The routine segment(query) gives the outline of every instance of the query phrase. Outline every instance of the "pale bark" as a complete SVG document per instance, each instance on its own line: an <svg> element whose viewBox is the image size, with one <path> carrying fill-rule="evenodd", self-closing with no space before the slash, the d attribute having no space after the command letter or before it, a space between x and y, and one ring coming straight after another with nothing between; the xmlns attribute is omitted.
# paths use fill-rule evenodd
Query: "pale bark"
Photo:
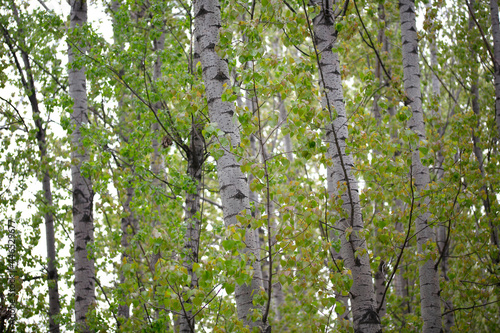
<svg viewBox="0 0 500 333"><path fill-rule="evenodd" d="M268 330L268 325L260 320L252 321L249 315L254 309L263 310L252 303L253 295L259 293L263 288L261 270L259 263L259 246L257 234L250 226L240 226L236 218L241 213L246 214L249 210L249 190L246 178L241 171L240 163L230 151L230 146L237 147L240 142L240 136L233 117L235 111L234 104L229 102L222 102L223 84L230 85L228 63L220 58L214 49L219 41L219 29L221 25L220 6L218 0L199 0L194 3L195 23L195 36L198 41L210 121L217 124L218 129L230 140L230 145L222 145L223 154L217 161L217 170L225 224L227 226L235 225L246 229L245 242L246 246L241 252L248 254L252 254L256 259L253 264L253 277L250 285L237 285L235 294L238 316L244 324L252 329L256 327L263 331Z"/></svg>
<svg viewBox="0 0 500 333"><path fill-rule="evenodd" d="M281 126L282 126L287 123L288 115L288 113L286 109L285 103L282 99L281 93L277 93L277 98L279 113L279 118ZM293 164L294 159L293 152L293 147L291 139L290 134L286 134L283 138L284 145L287 158L290 163L290 165Z"/></svg>
<svg viewBox="0 0 500 333"><path fill-rule="evenodd" d="M126 198L122 205L123 210L129 215L121 219L121 243L122 251L121 260L128 262L130 257L128 253L129 249L129 238L137 231L136 226L137 223L134 223L134 218L130 208L130 204L133 198L134 190L129 181L129 185L126 189ZM123 304L119 304L117 313L118 321L118 326L126 322L130 316L129 296L124 293L121 300ZM114 43L118 45L122 45L116 20L116 14L120 7L120 1L111 1L111 6L114 34ZM129 132L124 126L125 122L123 112L123 104L124 95L122 94L118 99L118 111L120 114L119 134L122 140L126 142L129 137L125 134ZM120 272L119 281L121 286L127 282L124 272ZM132 234L128 234L128 227L132 228ZM123 47L119 48L123 51Z"/></svg>
<svg viewBox="0 0 500 333"><path fill-rule="evenodd" d="M374 287L377 303L378 314L381 319L386 313L386 298L384 298L386 282L386 272L384 264L384 260L381 260L374 277ZM382 45L382 50L384 53L388 53L388 47L387 38L385 34L386 25L384 3L378 3L378 13L379 27L377 37L377 43ZM376 120L379 127L381 124L382 117L378 103L381 97L380 93L375 93L372 110L372 114ZM383 76L381 60L377 57L376 60L375 75L378 80L380 87L387 84ZM375 246L374 253L377 257L381 252L380 246ZM375 150L372 152L378 156L381 153ZM375 213L378 212L377 204L375 204Z"/></svg>
<svg viewBox="0 0 500 333"><path fill-rule="evenodd" d="M500 32L499 13L499 9L498 0L490 0L490 10L492 27L492 31L494 46L494 73L495 95L496 96L495 103L495 119L497 127L497 133L500 140Z"/></svg>
<svg viewBox="0 0 500 333"><path fill-rule="evenodd" d="M449 252L450 246L448 236L448 228L443 222L437 226L437 244L441 258L440 264L441 270L441 275L444 281L449 281L448 273L449 269ZM437 56L438 52L436 43L437 35L436 29L433 22L431 27L430 42L431 63L432 71L431 75L432 83L432 92L433 98L437 101L439 101L441 84L435 72L438 70L438 61ZM453 325L454 327L454 316L452 299L443 299L445 316L443 316L444 332L450 332ZM441 181L444 176L444 155L443 156L441 145L436 153L437 157L436 159L437 165L435 171L437 181ZM435 121L439 123L441 115L440 106L438 106L438 110L434 117L436 117ZM443 127L438 127L437 130L438 135L442 136L444 131ZM427 6L432 9L432 1L430 1Z"/></svg>
<svg viewBox="0 0 500 333"><path fill-rule="evenodd" d="M329 188L330 197L340 196L343 201L342 207L344 215L337 224L341 230L341 255L347 268L351 270L353 279L353 284L350 291L354 328L356 332L381 332L380 320L376 310L376 302L365 238L361 237L359 233L363 228L363 220L360 206L358 184L353 174L353 159L351 155L346 154L347 124L347 119L343 96L339 59L337 53L332 52L336 39L332 6L332 2L322 2L319 15L313 18L315 46L320 56L318 60L320 83L324 92L322 100L323 109L328 112L331 123L327 124L325 138L328 145L328 158L333 161L333 166L328 168Z"/></svg>
<svg viewBox="0 0 500 333"><path fill-rule="evenodd" d="M407 125L418 137L421 142L426 139L421 98L420 73L415 8L413 0L399 0L401 27L403 59L404 86L408 105L412 112L412 116ZM434 332L441 332L442 327L440 306L438 273L433 259L427 258L421 263L419 269L421 304L421 311L424 324L423 333ZM426 207L429 202L429 198L417 199L419 210L416 220L416 226L418 253L425 256L427 254L422 247L428 242L434 242L433 231L429 224L431 216ZM412 176L418 192L426 189L430 182L429 170L421 163L419 152L419 144L412 147Z"/></svg>
<svg viewBox="0 0 500 333"><path fill-rule="evenodd" d="M164 169L163 160L160 151L161 146L157 138L160 128L160 124L156 121L150 126L153 133L152 145L153 149L153 153L151 161L151 171L155 177L154 177L152 182L153 188L153 201L155 214L150 227L155 228L159 223L161 214L161 210L156 201L157 191L163 191L165 188L165 184L159 180L165 176L163 171ZM164 50L165 44L165 35L163 32L159 38L154 40L154 50L157 55L155 60L153 72L153 82L157 82L161 77L161 69L162 63L160 53ZM158 251L153 253L150 259L150 269L154 274L156 264L161 257L161 253ZM161 101L156 101L153 105L153 109L156 114L161 110ZM166 137L167 142L172 143L170 138Z"/></svg>
<svg viewBox="0 0 500 333"><path fill-rule="evenodd" d="M4 35L7 44L14 58L21 80L22 84L31 106L32 114L36 129L36 139L40 154L40 159L41 171L43 175L42 182L42 186L45 209L44 218L46 233L47 259L47 278L49 302L49 309L48 313L49 321L49 333L60 333L60 326L58 322L55 318L60 312L60 307L58 287L58 275L56 263L56 257L55 238L53 204L51 185L51 177L46 165L47 161L47 152L46 129L43 124L39 107L38 99L36 95L35 80L32 71L31 63L23 37L24 32L17 7L14 1L11 1L12 9L18 28L20 39L22 60L25 67L25 76L16 57L12 42L8 33L4 30Z"/></svg>
<svg viewBox="0 0 500 333"><path fill-rule="evenodd" d="M285 101L282 98L281 93L276 93L276 100L278 104L279 116L280 128L287 124L288 120L288 113L286 109ZM285 134L283 138L284 145L287 158L290 163L290 165L293 164L294 159L293 152L293 147L290 134ZM278 58L281 56L280 53L279 39L277 38L273 44L273 47Z"/></svg>
<svg viewBox="0 0 500 333"><path fill-rule="evenodd" d="M83 143L81 128L88 123L88 117L85 68L73 66L76 58L81 56L81 52L87 51L82 41L70 41L69 46L69 86L70 96L74 102L73 111L71 115L71 122L73 129L71 142L72 146L72 163L71 170L72 176L73 210L74 240L75 266L74 270L75 276L75 310L77 331L86 332L92 332L86 322L87 315L96 300L95 291L95 271L93 255L88 248L94 241L93 202L93 192L91 179L82 175L81 170L82 165L89 161L89 154ZM81 28L87 21L87 0L72 0L68 2L71 6L70 19L70 29Z"/></svg>

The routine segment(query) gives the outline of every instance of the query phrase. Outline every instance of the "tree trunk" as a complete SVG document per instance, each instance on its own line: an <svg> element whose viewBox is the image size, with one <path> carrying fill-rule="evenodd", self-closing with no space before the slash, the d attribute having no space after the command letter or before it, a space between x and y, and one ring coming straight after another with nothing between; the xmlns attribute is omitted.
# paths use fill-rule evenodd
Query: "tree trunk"
<svg viewBox="0 0 500 333"><path fill-rule="evenodd" d="M87 150L83 145L83 140L80 128L88 123L86 81L85 68L72 67L76 58L81 57L80 52L85 52L85 43L78 40L69 42L69 76L68 74L70 96L74 101L73 112L71 116L71 122L73 129L71 144L72 148L71 158L73 163L71 168L72 178L74 241L75 263L74 271L75 277L75 309L77 332L90 332L94 331L86 324L87 315L96 300L95 291L95 271L93 255L88 247L94 242L93 201L93 191L90 177L82 175L81 169L83 164L89 161L89 155ZM79 28L87 23L87 0L72 0L68 2L71 6L70 19L70 29Z"/></svg>
<svg viewBox="0 0 500 333"><path fill-rule="evenodd" d="M412 117L408 123L408 127L417 134L420 141L425 141L425 127L421 100L420 73L416 24L415 6L413 0L400 0L399 4L401 25L403 60L404 86L407 99L406 103L412 111ZM421 304L421 311L424 324L423 333L442 332L439 292L439 282L434 260L430 258L424 260L419 269ZM433 231L428 222L431 216L425 207L429 204L429 198L417 199L417 203L414 207L423 210L416 219L418 253L425 256L428 254L422 249L425 243L434 241ZM421 164L418 143L416 147L412 147L412 162L411 166L413 179L418 191L424 191L430 183L429 169Z"/></svg>
<svg viewBox="0 0 500 333"><path fill-rule="evenodd" d="M21 78L22 85L29 100L36 129L36 137L37 143L40 153L40 163L43 175L42 184L44 199L45 211L44 218L46 233L47 259L47 278L49 302L49 309L48 313L49 321L49 333L60 333L60 326L55 317L59 315L60 311L60 306L58 288L58 275L56 263L55 233L54 224L53 201L51 187L51 179L49 171L46 168L47 150L46 129L43 125L40 112L38 100L36 95L35 82L27 49L23 37L23 30L17 7L14 1L11 1L13 13L15 19L18 27L18 32L21 37L21 55L25 68L26 76L19 64L16 60L17 69ZM13 44L8 33L4 31L6 42L13 56L15 57Z"/></svg>
<svg viewBox="0 0 500 333"><path fill-rule="evenodd" d="M386 299L384 296L386 285L386 273L384 260L381 260L374 277L374 287L377 303L378 314L381 319L386 313ZM385 35L386 25L384 3L378 3L378 16L379 24L382 23L379 27L377 37L378 45L382 45L382 50L384 53L388 53L388 47L387 38ZM372 110L372 114L376 120L380 128L382 117L378 103L381 97L380 93L375 94ZM375 76L378 80L380 89L387 82L384 78L382 71L382 64L378 57L376 59ZM380 246L375 246L374 251L375 256L379 256L382 252ZM377 202L375 204L375 215L378 211ZM375 150L374 149L374 154L378 155L381 153ZM379 52L380 56L383 52Z"/></svg>
<svg viewBox="0 0 500 333"><path fill-rule="evenodd" d="M490 0L492 31L494 46L494 75L495 93L496 97L495 102L495 119L497 127L498 137L500 141L500 32L499 13L499 9L498 0Z"/></svg>
<svg viewBox="0 0 500 333"><path fill-rule="evenodd" d="M130 204L133 198L134 190L129 180L129 185L126 189L126 198L122 204L123 211L129 214L121 219L121 241L122 253L121 258L122 262L129 262L129 239L137 230L137 222L135 220L130 208ZM123 292L121 303L125 304L118 304L118 312L117 314L119 326L127 321L130 316L130 307L128 303L129 296ZM118 98L118 111L120 114L119 135L122 140L126 142L129 137L125 134L129 132L124 126L123 104L124 94L121 94ZM114 34L113 38L116 45L122 45L116 20L116 14L120 6L120 1L112 1L111 6ZM127 281L125 275L122 271L119 277L120 285L124 285ZM128 227L132 227L132 234L128 234ZM122 52L124 47L119 47Z"/></svg>
<svg viewBox="0 0 500 333"><path fill-rule="evenodd" d="M204 81L210 121L217 124L218 128L222 131L232 147L237 147L241 141L237 126L233 121L234 110L234 104L229 102L222 102L223 84L230 85L228 63L220 58L214 49L219 41L219 29L221 22L220 4L218 0L199 0L194 3L195 23L195 33L199 46ZM221 149L223 154L217 161L217 170L224 217L225 226L239 225L236 217L249 211L249 189L246 178L241 171L240 164L235 155L231 153L229 145L223 145ZM262 311L260 307L253 304L253 295L261 292L263 288L261 270L259 262L259 244L256 232L249 226L239 226L246 229L245 246L242 252L256 259L253 264L254 274L250 285L237 285L235 294L238 316L244 324L252 329L256 327L263 331L268 330L268 325L261 320L253 321L249 316L255 309Z"/></svg>
<svg viewBox="0 0 500 333"><path fill-rule="evenodd" d="M205 154L205 144L202 132L202 125L201 120L193 116L191 132L191 142L188 157L188 173L193 183L187 195L185 203L185 220L187 227L183 253L184 265L187 270L191 280L189 288L192 290L198 287L198 278L196 274L193 270L193 264L198 262L199 245L201 222L200 211L200 196L202 181L202 170ZM186 304L192 305L189 298L184 304L184 313L180 318L180 333L187 333L194 332L195 322L192 309L186 309Z"/></svg>
<svg viewBox="0 0 500 333"><path fill-rule="evenodd" d="M356 332L381 332L380 320L376 310L376 302L365 238L361 237L359 233L363 228L363 221L359 199L358 184L352 173L353 163L352 155L346 155L347 120L344 102L338 54L331 51L336 39L337 33L335 29L332 6L332 2L321 2L321 12L313 19L315 44L318 54L318 60L320 84L324 92L322 100L323 109L327 111L331 122L327 126L325 135L328 146L328 156L333 162L333 167L328 169L328 176L332 182L333 186L329 186L331 198L339 195L343 201L342 208L346 217L341 218L337 225L341 230L341 255L347 268L351 270L353 279L353 284L350 291L354 328ZM334 109L337 115L333 115Z"/></svg>
<svg viewBox="0 0 500 333"><path fill-rule="evenodd" d="M449 269L449 251L450 247L448 235L448 228L444 223L440 223L437 227L437 244L441 259L440 265L441 269L441 275L444 281L449 281L448 273ZM437 35L436 29L433 22L431 26L430 42L431 66L433 71L431 75L432 83L432 91L433 99L438 103L440 96L440 84L439 79L435 73L438 69L438 61L437 56L438 52L436 43ZM444 307L444 312L448 312L443 317L445 332L450 332L453 325L454 327L454 316L452 299L443 299ZM437 167L435 171L436 177L436 181L441 181L444 176L444 156L440 145L438 152L437 153ZM435 115L435 122L440 123L441 113L439 104L438 106L438 110ZM444 135L444 128L438 127L436 132L440 136ZM427 5L428 8L432 8L432 0Z"/></svg>

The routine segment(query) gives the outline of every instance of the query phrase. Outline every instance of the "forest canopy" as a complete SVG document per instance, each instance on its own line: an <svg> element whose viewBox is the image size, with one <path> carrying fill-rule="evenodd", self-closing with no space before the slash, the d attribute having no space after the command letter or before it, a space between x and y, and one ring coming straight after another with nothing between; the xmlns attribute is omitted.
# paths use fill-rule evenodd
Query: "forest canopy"
<svg viewBox="0 0 500 333"><path fill-rule="evenodd" d="M382 332L494 332L500 323L500 30L498 0L260 0L37 0L0 0L0 332Z"/></svg>

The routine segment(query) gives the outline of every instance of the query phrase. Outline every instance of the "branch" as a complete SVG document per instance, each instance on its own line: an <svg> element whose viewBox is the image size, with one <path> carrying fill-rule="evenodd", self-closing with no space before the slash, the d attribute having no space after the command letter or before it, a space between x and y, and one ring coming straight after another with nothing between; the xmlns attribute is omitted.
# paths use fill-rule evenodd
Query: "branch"
<svg viewBox="0 0 500 333"><path fill-rule="evenodd" d="M200 197L200 199L209 203L215 206L221 210L223 209L223 206L219 204L216 202L204 197Z"/></svg>
<svg viewBox="0 0 500 333"><path fill-rule="evenodd" d="M39 3L43 6L45 10L50 11L50 9L48 8L43 0L38 0Z"/></svg>
<svg viewBox="0 0 500 333"><path fill-rule="evenodd" d="M373 49L376 55L378 60L382 67L386 76L387 76L390 82L392 79L385 66L377 50L365 25L364 22L361 17L360 13L358 9L356 1L353 1L355 6L356 12L359 19L365 32L369 38L370 44L367 43L368 46ZM362 40L366 43L365 39ZM361 31L360 33L363 38Z"/></svg>
<svg viewBox="0 0 500 333"><path fill-rule="evenodd" d="M429 68L439 81L443 87L447 92L449 95L457 105L459 104L458 102L445 84L440 77L428 62L422 52L421 50L420 55L421 57L424 61L425 65Z"/></svg>
<svg viewBox="0 0 500 333"><path fill-rule="evenodd" d="M476 18L468 0L465 0L469 12L474 22L478 28L481 34L484 43L486 47L492 61L494 65L495 71L499 66L499 65L492 52L489 43L486 38L483 30Z"/></svg>
<svg viewBox="0 0 500 333"><path fill-rule="evenodd" d="M415 198L413 188L413 173L412 175L413 169L411 164L410 167L410 180L411 198L411 202L408 228L405 239L403 245L399 254L393 271L388 282L384 291L382 299L376 311L378 314L384 304L384 300L389 287L395 274L396 273L403 255L404 250L409 241L410 237L411 227L411 222L413 213L414 205L414 200Z"/></svg>
<svg viewBox="0 0 500 333"><path fill-rule="evenodd" d="M25 122L18 109L8 100L7 100L0 96L0 99L7 103L7 104L13 108L19 117L27 133L29 133L29 130Z"/></svg>
<svg viewBox="0 0 500 333"><path fill-rule="evenodd" d="M464 307L458 308L444 312L441 316L443 316L449 313L451 313L455 311L462 310L468 310L477 308L496 303L500 302L500 300L496 300L496 301L489 302L479 305L475 305L475 304L469 307Z"/></svg>

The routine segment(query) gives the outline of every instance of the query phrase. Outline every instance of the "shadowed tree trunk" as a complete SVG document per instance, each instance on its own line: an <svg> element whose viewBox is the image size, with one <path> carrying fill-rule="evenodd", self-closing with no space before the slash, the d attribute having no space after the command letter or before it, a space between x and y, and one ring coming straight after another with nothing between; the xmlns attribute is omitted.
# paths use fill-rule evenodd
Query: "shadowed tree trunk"
<svg viewBox="0 0 500 333"><path fill-rule="evenodd" d="M406 103L412 111L412 117L408 123L408 127L417 134L420 141L425 141L426 137L421 98L420 73L416 24L415 5L413 0L399 0L402 42L404 85L406 96ZM440 306L438 273L433 259L427 258L420 264L419 271L421 306L421 311L424 324L423 333L441 332L442 327ZM425 256L426 254L422 247L428 242L435 242L432 228L428 226L431 215L426 208L429 202L429 198L418 199L416 207L421 211L417 213L416 226L418 253ZM429 170L421 163L419 152L419 146L412 146L412 176L418 192L426 189L430 182Z"/></svg>
<svg viewBox="0 0 500 333"><path fill-rule="evenodd" d="M89 154L83 143L81 128L88 123L88 117L85 68L75 65L76 59L86 50L84 42L79 41L81 34L76 32L79 36L69 42L69 88L70 96L74 102L73 111L71 115L71 122L73 129L71 141L72 147L71 157L72 161L71 171L72 177L73 211L75 267L75 309L77 332L93 332L86 322L88 312L96 301L95 290L95 271L93 255L90 251L89 247L94 241L93 204L93 191L90 177L83 175L81 169L84 163L89 162ZM70 29L79 29L87 23L87 0L72 0L68 2L71 6L70 19Z"/></svg>
<svg viewBox="0 0 500 333"><path fill-rule="evenodd" d="M498 138L500 141L500 32L499 13L499 9L498 0L490 0L490 9L492 29L491 29L493 37L494 47L494 74L495 96L496 96L495 103L495 122L496 120Z"/></svg>
<svg viewBox="0 0 500 333"><path fill-rule="evenodd" d="M189 288L192 290L198 287L198 278L193 269L193 264L198 262L199 244L201 224L201 217L200 196L202 181L202 169L205 156L205 144L202 132L202 125L201 120L193 115L191 131L191 140L190 149L188 155L188 173L192 180L192 184L185 201L185 220L187 228L185 238L183 257L184 264L190 277L190 284ZM187 309L184 314L180 316L180 333L186 333L194 332L195 322L192 309ZM192 304L189 298L183 305Z"/></svg>

